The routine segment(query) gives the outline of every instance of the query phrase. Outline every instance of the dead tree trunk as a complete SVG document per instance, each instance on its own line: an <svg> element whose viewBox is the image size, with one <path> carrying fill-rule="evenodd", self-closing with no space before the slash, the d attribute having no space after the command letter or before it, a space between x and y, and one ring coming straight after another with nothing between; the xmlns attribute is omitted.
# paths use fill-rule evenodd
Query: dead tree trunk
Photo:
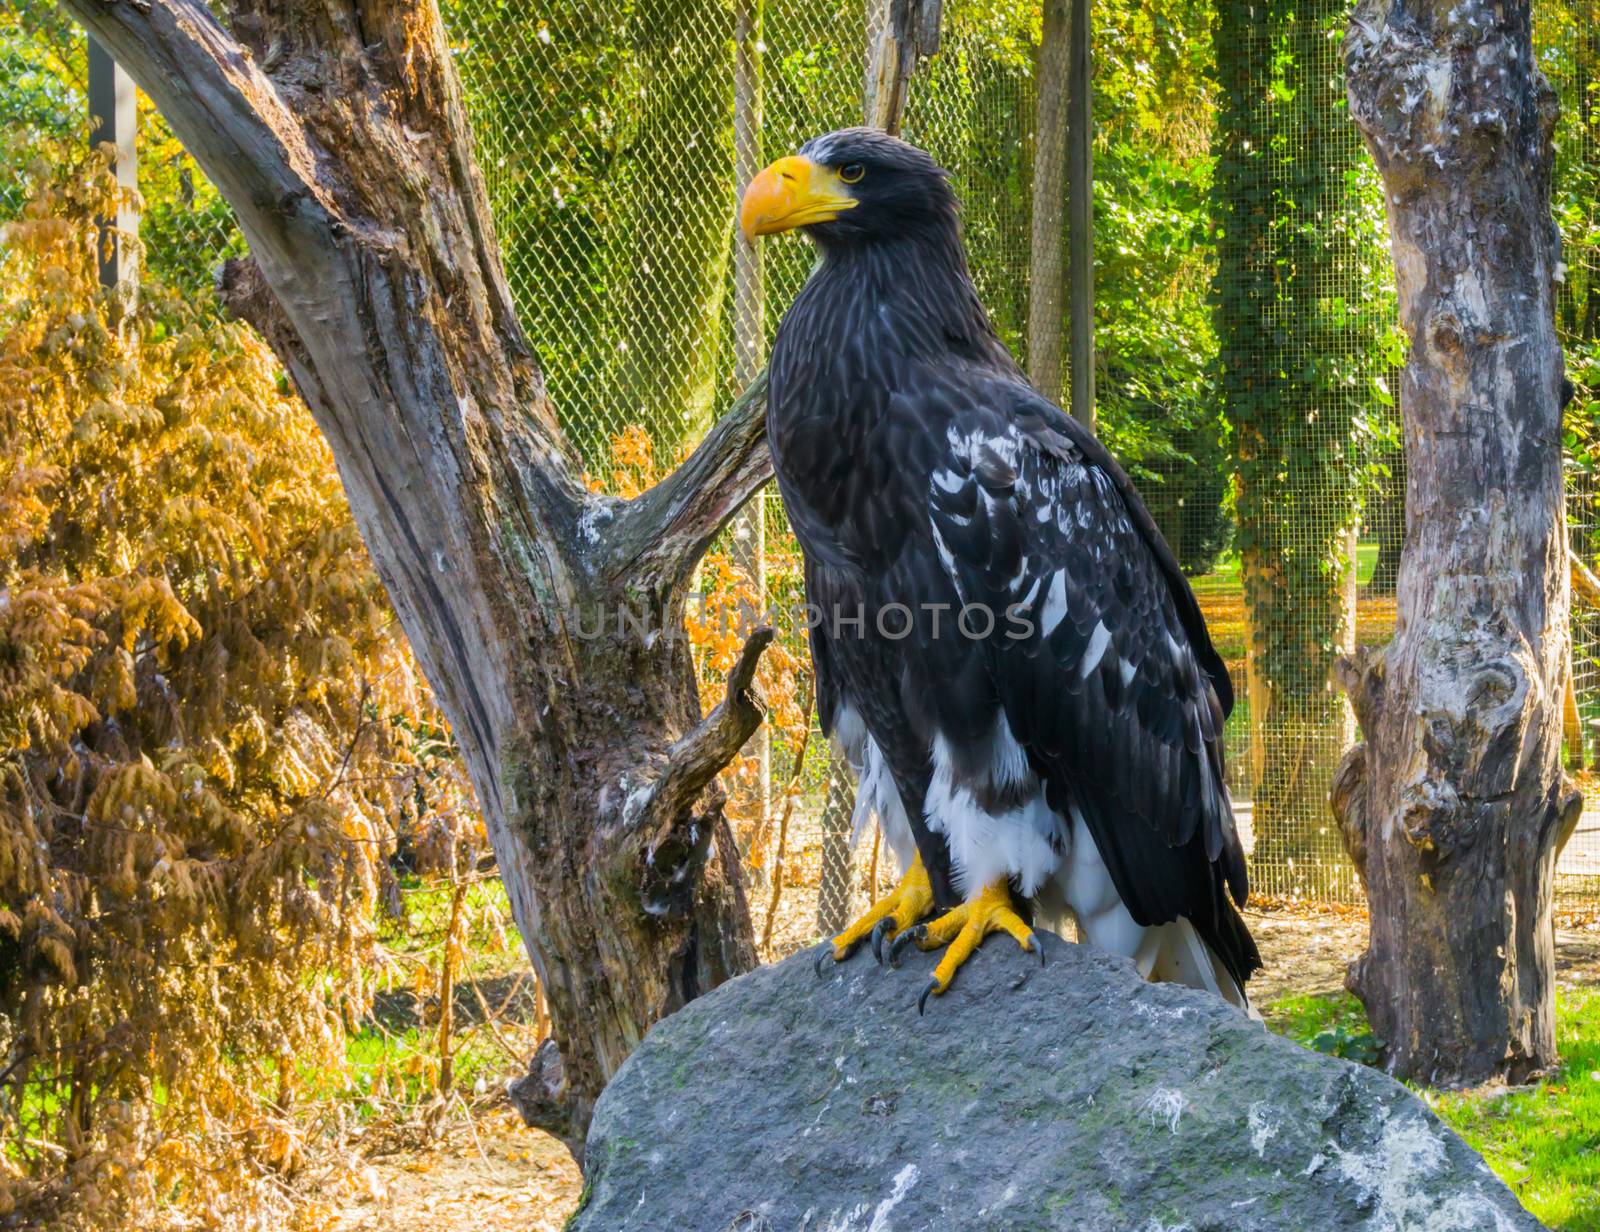
<svg viewBox="0 0 1600 1232"><path fill-rule="evenodd" d="M62 0L144 87L236 212L252 256L225 269L221 290L229 307L263 331L330 441L356 519L405 629L451 721L478 795L516 916L549 1003L554 1031L518 1091L525 1116L573 1140L582 1135L598 1091L656 1019L756 961L738 863L713 778L761 721L751 677L764 638L752 638L721 706L702 721L682 619L688 576L713 535L767 477L760 389L746 396L675 475L630 503L586 493L511 305L444 30L431 2L229 0L226 29L202 0Z"/></svg>
<svg viewBox="0 0 1600 1232"><path fill-rule="evenodd" d="M1475 1083L1498 1075L1516 1082L1554 1062L1551 890L1558 836L1580 801L1561 771L1561 700L1568 631L1568 592L1560 463L1561 354L1554 331L1551 290L1559 243L1549 208L1555 99L1532 59L1528 0L1365 0L1352 18L1345 45L1350 105L1384 180L1403 325L1412 343L1401 396L1408 472L1407 533L1398 582L1398 631L1388 649L1340 664L1366 743L1348 754L1335 781L1334 809L1366 883L1372 919L1369 949L1350 973L1394 1073L1435 1084Z"/></svg>

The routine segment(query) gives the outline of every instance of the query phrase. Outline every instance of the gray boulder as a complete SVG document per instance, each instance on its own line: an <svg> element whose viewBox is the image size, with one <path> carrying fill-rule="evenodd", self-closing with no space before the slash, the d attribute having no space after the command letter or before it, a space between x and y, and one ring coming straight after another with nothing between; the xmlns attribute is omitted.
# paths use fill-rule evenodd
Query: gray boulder
<svg viewBox="0 0 1600 1232"><path fill-rule="evenodd" d="M600 1097L586 1144L586 1202L572 1227L583 1232L884 1232L1071 1229L1075 1232L1438 1231L1540 1228L1473 1151L1402 1087L1378 1072L1304 1050L1198 991L1141 982L1128 962L1046 936L1044 969L1003 937L994 937L960 972L951 991L917 1014L916 1000L931 971L932 956L913 955L897 970L881 969L865 951L817 979L807 953L726 984L657 1025Z"/></svg>

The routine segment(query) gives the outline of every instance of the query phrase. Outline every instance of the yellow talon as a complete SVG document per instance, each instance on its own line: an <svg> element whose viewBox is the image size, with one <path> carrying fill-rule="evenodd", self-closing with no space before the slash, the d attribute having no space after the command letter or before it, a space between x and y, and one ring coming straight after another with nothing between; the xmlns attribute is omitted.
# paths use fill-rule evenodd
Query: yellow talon
<svg viewBox="0 0 1600 1232"><path fill-rule="evenodd" d="M1014 938L1025 952L1037 953L1042 961L1043 951L1031 928L1014 910L1008 880L1000 879L988 886L976 897L901 938L891 951L892 958L909 940L925 951L947 946L919 1000L920 1013L929 995L940 995L947 990L956 972L977 949L984 937L993 932L1002 931Z"/></svg>
<svg viewBox="0 0 1600 1232"><path fill-rule="evenodd" d="M899 883L889 894L873 903L861 917L832 939L832 957L837 961L843 961L862 940L870 935L874 937L874 951L881 957L883 934L878 931L880 925L887 923L891 927L885 930L890 937L900 933L927 915L933 906L932 888L919 854L914 859Z"/></svg>

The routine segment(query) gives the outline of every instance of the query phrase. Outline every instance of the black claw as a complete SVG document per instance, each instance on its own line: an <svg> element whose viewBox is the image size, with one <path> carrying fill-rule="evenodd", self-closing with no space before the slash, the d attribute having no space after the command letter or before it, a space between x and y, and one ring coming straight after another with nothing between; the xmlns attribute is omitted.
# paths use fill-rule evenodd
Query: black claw
<svg viewBox="0 0 1600 1232"><path fill-rule="evenodd" d="M871 946L875 959L881 967L884 963L883 946L884 940L894 928L894 921L890 918L885 918L876 925L871 934Z"/></svg>
<svg viewBox="0 0 1600 1232"><path fill-rule="evenodd" d="M925 986L920 995L918 1001L918 1008L919 1016L923 1015L925 1010L925 1006L928 999L938 988L938 979L934 978Z"/></svg>
<svg viewBox="0 0 1600 1232"><path fill-rule="evenodd" d="M1030 947L1037 955L1039 964L1042 969L1046 966L1046 958L1045 953L1037 935L1030 932L1029 941Z"/></svg>
<svg viewBox="0 0 1600 1232"><path fill-rule="evenodd" d="M814 970L818 979L823 978L823 969L824 963L832 956L832 947L831 943L825 943L814 964Z"/></svg>
<svg viewBox="0 0 1600 1232"><path fill-rule="evenodd" d="M895 936L890 947L889 962L892 967L898 968L899 959L904 948L927 936L927 929L925 925L918 925Z"/></svg>

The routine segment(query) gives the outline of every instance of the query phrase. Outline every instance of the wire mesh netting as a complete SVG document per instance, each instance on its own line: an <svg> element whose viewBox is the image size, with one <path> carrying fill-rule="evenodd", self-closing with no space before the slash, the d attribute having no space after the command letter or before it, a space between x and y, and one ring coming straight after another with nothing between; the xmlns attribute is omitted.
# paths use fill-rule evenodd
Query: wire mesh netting
<svg viewBox="0 0 1600 1232"><path fill-rule="evenodd" d="M1564 346L1573 396L1565 416L1568 463L1568 531L1573 563L1573 673L1565 705L1568 763L1584 785L1585 809L1558 865L1558 896L1593 907L1600 899L1600 781L1594 772L1600 764L1600 583L1596 583L1595 566L1600 563L1600 309L1600 6L1589 0L1566 5L1546 4L1535 8L1535 36L1541 65L1562 100L1556 135L1555 214L1564 239L1562 280L1557 293L1557 328Z"/></svg>
<svg viewBox="0 0 1600 1232"><path fill-rule="evenodd" d="M1396 330L1381 192L1344 103L1339 61L1344 5L1197 5L1216 38L1152 32L1140 9L1096 5L1097 374L1103 435L1126 462L1194 584L1240 699L1229 729L1230 778L1258 889L1268 895L1355 901L1361 893L1325 803L1334 766L1356 735L1348 707L1328 682L1334 655L1390 636L1405 492L1391 374L1404 355ZM798 240L743 252L732 223L742 176L813 135L860 120L870 32L885 19L885 0L638 0L622 6L579 0L528 6L453 0L444 6L513 292L569 435L598 487L625 491L627 478L668 467L735 398L811 266L810 249ZM1029 333L1038 7L947 2L941 48L913 80L904 130L953 171L978 288L1005 339L1021 356ZM1580 565L1600 564L1600 487L1594 426L1600 389L1598 30L1593 0L1543 0L1536 6L1541 63L1561 96L1556 205L1567 248L1558 312L1575 396L1568 410L1571 544ZM776 732L741 829L761 903L789 886L775 950L832 928L893 871L870 837L852 851L848 776L821 744ZM142 236L150 273L196 294L207 293L214 263L243 249L225 205L145 103L141 110ZM9 159L86 142L83 40L49 5L25 0L2 16ZM743 566L780 620L783 643L804 662L798 551L770 492L713 554ZM1600 586L1586 591L1581 573L1574 600L1574 684L1567 751L1574 763L1600 758ZM1600 803L1593 803L1559 864L1558 896L1572 908L1600 902ZM16 210L18 188L0 186L0 209Z"/></svg>

